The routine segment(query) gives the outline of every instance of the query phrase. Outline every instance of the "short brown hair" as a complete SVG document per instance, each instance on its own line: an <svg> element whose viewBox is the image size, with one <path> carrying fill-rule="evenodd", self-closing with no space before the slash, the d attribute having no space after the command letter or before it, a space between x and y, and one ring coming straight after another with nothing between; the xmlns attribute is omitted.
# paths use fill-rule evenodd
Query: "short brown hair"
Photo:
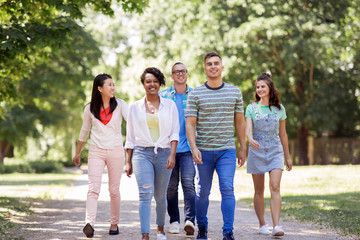
<svg viewBox="0 0 360 240"><path fill-rule="evenodd" d="M208 52L204 57L204 63L205 63L207 59L215 56L220 58L221 62L222 60L222 59L220 55L216 52L212 51L213 52Z"/></svg>

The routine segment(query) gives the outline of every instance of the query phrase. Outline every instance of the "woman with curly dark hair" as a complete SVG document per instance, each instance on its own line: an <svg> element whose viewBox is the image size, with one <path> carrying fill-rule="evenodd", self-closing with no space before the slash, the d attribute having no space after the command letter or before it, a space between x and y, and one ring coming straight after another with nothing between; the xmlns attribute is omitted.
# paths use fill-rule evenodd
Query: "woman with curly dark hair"
<svg viewBox="0 0 360 240"><path fill-rule="evenodd" d="M279 94L269 73L263 73L257 77L256 86L255 101L247 107L245 116L246 120L246 135L250 146L248 155L247 172L252 174L255 192L254 195L254 208L259 221L259 230L260 234L270 234L269 230L264 218L265 205L264 200L264 177L265 173L269 172L271 199L270 204L273 226L272 236L280 236L284 235L284 230L279 226L281 206L280 183L285 160L288 172L292 169L292 165L289 153L288 144L288 139L285 126L286 113L284 107L280 102L280 98Z"/></svg>
<svg viewBox="0 0 360 240"><path fill-rule="evenodd" d="M156 202L156 210L157 240L166 240L164 229L166 209L167 205L166 194L171 172L175 165L175 159L177 144L179 140L179 127L178 112L175 103L169 99L161 98L158 94L161 85L165 85L165 77L159 69L152 67L145 69L140 79L146 93L144 97L130 106L128 116L126 142L125 146L126 150L126 156L125 171L129 177L134 172L137 181L139 192L139 212L141 224L141 229L142 239L149 240L151 205L152 197L154 197Z"/></svg>

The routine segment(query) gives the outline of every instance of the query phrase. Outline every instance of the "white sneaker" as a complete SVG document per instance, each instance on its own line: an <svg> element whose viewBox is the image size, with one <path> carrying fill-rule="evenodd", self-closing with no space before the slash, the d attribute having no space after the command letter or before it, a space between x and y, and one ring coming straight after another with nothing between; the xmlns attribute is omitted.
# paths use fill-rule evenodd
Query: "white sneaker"
<svg viewBox="0 0 360 240"><path fill-rule="evenodd" d="M268 227L267 223L266 225L263 225L263 226L259 228L259 233L265 235L271 234L270 233L270 232L268 228Z"/></svg>
<svg viewBox="0 0 360 240"><path fill-rule="evenodd" d="M157 234L157 240L167 240L167 237L163 234Z"/></svg>
<svg viewBox="0 0 360 240"><path fill-rule="evenodd" d="M179 234L180 232L180 226L179 222L175 222L177 221L173 222L170 224L168 232L174 234Z"/></svg>
<svg viewBox="0 0 360 240"><path fill-rule="evenodd" d="M194 235L195 230L195 226L194 225L191 221L187 220L185 223L184 228L185 233L186 231L186 235Z"/></svg>
<svg viewBox="0 0 360 240"><path fill-rule="evenodd" d="M275 236L283 236L284 234L284 232L281 226L276 226L273 228L272 235Z"/></svg>

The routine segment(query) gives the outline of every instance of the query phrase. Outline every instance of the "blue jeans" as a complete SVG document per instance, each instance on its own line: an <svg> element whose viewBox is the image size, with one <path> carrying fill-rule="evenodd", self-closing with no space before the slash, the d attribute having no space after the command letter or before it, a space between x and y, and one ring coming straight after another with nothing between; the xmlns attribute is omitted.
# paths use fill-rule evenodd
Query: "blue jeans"
<svg viewBox="0 0 360 240"><path fill-rule="evenodd" d="M207 213L209 204L209 197L212 184L214 169L217 172L219 179L220 192L222 197L221 208L224 223L223 228L223 234L224 234L233 230L235 207L235 198L233 185L236 166L236 153L235 149L226 149L228 150L212 151L201 151L203 164L197 164L198 172L198 185L196 203L196 213L197 223L199 228L204 227L207 229L208 225Z"/></svg>
<svg viewBox="0 0 360 240"><path fill-rule="evenodd" d="M188 220L195 223L195 212L196 210L195 205L196 197L194 180L195 176L195 167L191 152L189 150L188 152L178 153L176 154L176 158L175 167L173 168L167 192L168 213L170 217L170 223L175 222L180 222L180 217L178 205L178 190L179 180L181 177L181 181L184 197L184 210L185 222Z"/></svg>
<svg viewBox="0 0 360 240"><path fill-rule="evenodd" d="M150 225L151 205L152 197L154 196L156 204L156 224L159 226L165 226L165 219L167 204L166 197L166 193L171 173L171 170L166 170L166 165L167 159L170 153L170 148L166 148L164 149L158 148L156 155L154 152L154 147L135 147L133 151L132 160L134 173L137 181L139 192L139 211L141 226L141 233L150 233Z"/></svg>

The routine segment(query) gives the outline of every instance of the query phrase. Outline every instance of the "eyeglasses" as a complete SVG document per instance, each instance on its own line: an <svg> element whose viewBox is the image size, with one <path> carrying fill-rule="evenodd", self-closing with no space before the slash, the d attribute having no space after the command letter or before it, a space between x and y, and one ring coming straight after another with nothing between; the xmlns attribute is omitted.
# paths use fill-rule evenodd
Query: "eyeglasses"
<svg viewBox="0 0 360 240"><path fill-rule="evenodd" d="M185 69L181 70L177 70L172 72L173 74L178 75L185 75L187 72L187 70Z"/></svg>

